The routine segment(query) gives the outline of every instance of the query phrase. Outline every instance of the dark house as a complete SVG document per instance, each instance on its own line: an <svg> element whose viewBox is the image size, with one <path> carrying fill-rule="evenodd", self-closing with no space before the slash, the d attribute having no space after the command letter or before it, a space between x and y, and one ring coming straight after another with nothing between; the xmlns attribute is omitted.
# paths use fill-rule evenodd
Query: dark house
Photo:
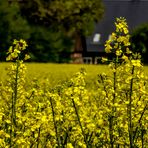
<svg viewBox="0 0 148 148"><path fill-rule="evenodd" d="M109 37L111 33L115 30L114 23L117 17L125 17L127 21L129 27L129 31L132 32L133 29L139 25L143 23L148 23L148 0L103 0L105 8L105 13L103 19L97 24L93 33L91 36L87 37L86 42L86 48L83 48L83 54L82 52L83 58L83 62L86 63L93 63L97 64L99 62L99 58L105 54L104 48L104 44L105 42Z"/></svg>

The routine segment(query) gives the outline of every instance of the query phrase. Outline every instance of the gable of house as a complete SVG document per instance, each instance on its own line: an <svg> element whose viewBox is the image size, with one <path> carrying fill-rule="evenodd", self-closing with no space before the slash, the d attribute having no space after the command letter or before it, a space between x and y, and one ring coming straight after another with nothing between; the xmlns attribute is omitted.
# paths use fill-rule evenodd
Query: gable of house
<svg viewBox="0 0 148 148"><path fill-rule="evenodd" d="M105 41L109 38L110 34L115 30L114 25L114 23L117 17L122 17L126 18L129 28L130 32L137 26L143 23L148 23L148 0L103 0L105 8L105 13L103 19L97 24L96 25L93 34L86 39L87 48L87 52L89 53L96 52L104 52L104 45Z"/></svg>

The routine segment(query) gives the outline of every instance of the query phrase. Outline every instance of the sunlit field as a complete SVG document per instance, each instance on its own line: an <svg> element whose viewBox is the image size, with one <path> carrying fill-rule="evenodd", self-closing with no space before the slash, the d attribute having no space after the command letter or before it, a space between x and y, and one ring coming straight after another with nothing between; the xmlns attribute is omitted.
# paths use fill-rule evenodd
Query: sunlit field
<svg viewBox="0 0 148 148"><path fill-rule="evenodd" d="M116 25L116 32L111 35L111 39L105 45L105 51L108 53L114 52L115 56L111 61L106 58L102 58L102 62L110 63L106 65L62 64L25 63L29 56L28 54L20 56L27 46L25 40L14 41L13 46L10 47L8 52L7 61L14 61L14 63L1 63L0 66L1 73L0 74L1 81L0 82L0 147L5 148L11 147L40 148L124 148L146 148L148 141L148 76L148 67L142 65L139 54L133 52L128 48L130 44L127 26L124 18L118 18Z"/></svg>
<svg viewBox="0 0 148 148"><path fill-rule="evenodd" d="M97 82L98 74L105 73L109 73L109 70L107 65L96 65L78 64L61 64L43 63L26 63L27 69L27 78L30 79L36 78L40 80L43 79L48 78L50 82L51 86L53 86L53 87L58 84L71 78L74 74L78 72L83 68L86 70L86 74L87 74L86 78L86 82L89 84L91 84L95 83L96 80ZM1 80L5 79L6 72L5 69L7 69L11 63L0 63L0 78ZM148 74L148 66L144 66L144 71L147 76ZM93 86L88 85L91 87Z"/></svg>
<svg viewBox="0 0 148 148"><path fill-rule="evenodd" d="M49 79L51 86L53 86L53 87L58 84L71 78L74 74L78 72L83 68L85 69L87 74L86 79L87 82L89 83L93 83L92 80L94 81L97 80L97 75L103 72L108 72L108 68L107 65L95 65L77 64L60 64L42 63L26 63L27 69L26 75L27 79L31 79L29 80L36 78L40 80L47 78ZM12 63L0 63L0 70L1 68L0 78L1 80L5 79L6 72L5 69Z"/></svg>
<svg viewBox="0 0 148 148"><path fill-rule="evenodd" d="M126 100L131 98L126 97L125 93L129 86L130 82L132 82L133 89L133 95L132 99L136 98L132 108L133 127L137 134L134 137L139 139L135 142L137 146L146 145L147 141L147 110L146 112L147 104L147 100L143 100L147 95L145 85L142 80L143 76L141 75L141 80L139 79L132 81L126 76L127 72L121 71L121 77L119 70L116 80L116 84L118 88L113 87L113 83L114 79L113 72L107 65L96 65L74 64L62 64L40 63L25 63L27 69L20 63L18 74L16 73L17 67L17 63L15 66L8 70L12 63L1 63L0 66L1 71L0 76L1 80L5 82L0 85L1 93L0 100L1 104L0 117L0 122L3 129L0 132L3 136L1 139L1 146L6 147L12 145L23 146L27 147L31 145L39 145L39 147L47 147L51 148L58 145L58 147L66 145L66 148L73 148L78 146L84 148L89 147L103 147L105 144L108 148L112 143L109 139L116 138L118 142L113 145L123 145L129 147L129 138L123 139L128 136L128 126L130 115L128 118L129 111L126 113L129 108ZM113 109L117 110L113 112L116 116L114 126L111 126L113 119L109 117L112 115ZM116 103L113 103L114 96L112 92L117 90ZM148 66L144 66L145 75L148 75ZM125 92L121 93L120 89L125 87ZM85 69L86 75L82 72L81 74L81 69ZM137 67L137 73L141 70ZM122 133L121 137L119 138L120 131ZM115 135L111 133L114 129ZM131 87L128 93L130 96ZM108 78L107 79L107 75L112 77ZM140 134L136 131L140 130ZM144 141L142 145L140 141ZM142 133L144 136L140 137ZM121 79L124 83L120 82ZM26 79L24 76L25 73Z"/></svg>

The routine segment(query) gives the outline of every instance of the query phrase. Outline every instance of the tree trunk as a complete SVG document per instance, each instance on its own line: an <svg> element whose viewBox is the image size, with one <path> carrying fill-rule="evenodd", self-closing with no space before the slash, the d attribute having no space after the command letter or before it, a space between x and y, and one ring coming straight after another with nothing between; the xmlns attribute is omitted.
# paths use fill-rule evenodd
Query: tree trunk
<svg viewBox="0 0 148 148"><path fill-rule="evenodd" d="M86 52L86 41L85 36L84 36L79 32L75 32L74 35L74 47L72 57L74 63L83 63L83 53Z"/></svg>

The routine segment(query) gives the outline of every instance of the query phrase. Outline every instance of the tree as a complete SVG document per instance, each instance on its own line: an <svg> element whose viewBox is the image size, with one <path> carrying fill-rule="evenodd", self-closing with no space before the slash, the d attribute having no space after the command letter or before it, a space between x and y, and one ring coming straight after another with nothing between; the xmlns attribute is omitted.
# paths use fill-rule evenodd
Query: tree
<svg viewBox="0 0 148 148"><path fill-rule="evenodd" d="M134 29L131 36L131 39L133 52L137 52L141 53L142 57L142 60L143 62L148 64L148 57L147 59L148 55L148 23L144 23L146 24L143 24Z"/></svg>
<svg viewBox="0 0 148 148"><path fill-rule="evenodd" d="M27 49L28 49L31 55L31 59L32 61L43 62L67 62L71 59L68 59L70 52L71 44L72 44L70 40L68 38L64 37L63 36L62 32L56 32L51 29L51 28L43 26L39 26L34 24L30 24L26 18L22 17L18 3L13 1L8 0L10 1L1 0L0 3L0 19L1 17L0 26L0 50L1 48L0 56L0 60L4 61L6 58L6 53L9 47L10 46L14 39L23 39L27 41L28 45Z"/></svg>
<svg viewBox="0 0 148 148"><path fill-rule="evenodd" d="M70 61L70 50L72 43L67 37L63 36L62 32L56 32L48 28L41 26L32 26L32 32L31 36L29 40L29 50L31 55L31 59L32 61L41 62L56 62L60 63L62 62L66 62L66 63Z"/></svg>
<svg viewBox="0 0 148 148"><path fill-rule="evenodd" d="M93 31L94 24L100 20L103 15L104 9L103 10L103 5L101 0L30 0L24 0L20 5L21 11L24 16L26 16L29 21L29 22L37 24L46 26L50 26L55 29L59 30L64 30L66 34L72 33L74 37L76 42L76 46L74 47L80 48L82 44L81 36L82 37L89 34ZM78 47L77 46L77 44L81 45ZM77 43L77 41L79 42L81 43ZM74 50L78 50L80 49L76 49Z"/></svg>
<svg viewBox="0 0 148 148"><path fill-rule="evenodd" d="M1 18L0 25L0 50L1 48L0 56L0 60L5 60L7 50L14 38L17 39L23 38L23 39L27 40L30 36L30 28L26 20L21 17L18 4L16 3L11 4L4 0L1 0L0 3L0 20Z"/></svg>

